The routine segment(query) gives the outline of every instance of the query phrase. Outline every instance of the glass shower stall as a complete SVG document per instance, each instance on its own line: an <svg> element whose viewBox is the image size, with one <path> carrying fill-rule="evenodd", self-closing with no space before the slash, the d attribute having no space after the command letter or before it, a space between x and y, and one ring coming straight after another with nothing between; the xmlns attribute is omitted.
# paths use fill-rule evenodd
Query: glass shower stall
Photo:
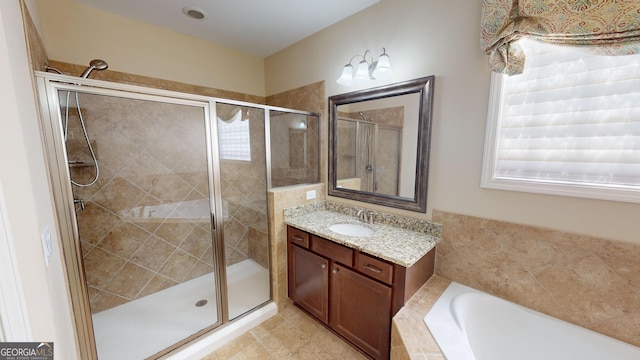
<svg viewBox="0 0 640 360"><path fill-rule="evenodd" d="M337 119L337 151L340 158L337 169L337 177L346 187L363 191L394 196L400 196L400 174L402 138L402 127L375 123L369 120L359 120L342 117Z"/></svg>
<svg viewBox="0 0 640 360"><path fill-rule="evenodd" d="M270 113L287 114L317 124L319 115L262 105L45 73L37 73L38 92L42 108L43 130L64 255L68 273L75 325L88 359L97 356L101 360L131 358L154 358L271 301L267 193L271 185Z"/></svg>

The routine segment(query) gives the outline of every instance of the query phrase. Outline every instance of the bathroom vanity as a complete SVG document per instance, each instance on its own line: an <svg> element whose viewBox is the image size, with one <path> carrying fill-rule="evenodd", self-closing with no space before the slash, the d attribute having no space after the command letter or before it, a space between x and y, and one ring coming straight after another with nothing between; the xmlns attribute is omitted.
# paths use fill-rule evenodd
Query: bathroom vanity
<svg viewBox="0 0 640 360"><path fill-rule="evenodd" d="M288 271L288 286L289 296L298 306L373 359L389 359L391 319L405 303L433 274L434 265L436 237L381 224L359 224L353 217L322 209L303 216L284 218L287 225ZM350 224L372 228L373 234L365 236L355 236L340 234L328 229L334 224ZM376 252L371 248L385 246L390 251Z"/></svg>

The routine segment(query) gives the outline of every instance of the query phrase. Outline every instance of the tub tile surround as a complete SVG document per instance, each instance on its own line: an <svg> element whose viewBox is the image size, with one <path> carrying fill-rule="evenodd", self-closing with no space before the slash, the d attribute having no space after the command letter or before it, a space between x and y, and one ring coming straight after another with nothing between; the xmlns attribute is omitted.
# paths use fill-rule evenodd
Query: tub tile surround
<svg viewBox="0 0 640 360"><path fill-rule="evenodd" d="M451 281L434 274L405 304L394 317L392 322L391 345L390 360L446 360L435 340L423 320L428 312L442 294Z"/></svg>
<svg viewBox="0 0 640 360"><path fill-rule="evenodd" d="M437 248L436 265L436 274L440 276L486 292L530 308L640 347L640 246L633 244L552 230L538 227L509 223L434 210L433 220L442 224L442 239Z"/></svg>
<svg viewBox="0 0 640 360"><path fill-rule="evenodd" d="M354 206L327 201L299 206L291 209L286 209L284 213L284 220L287 224L344 245L409 268L436 246L440 236L440 225L427 221L379 212L372 211L375 221L371 224L366 224L366 226L375 230L374 234L365 237L347 236L332 232L328 228L331 224L348 223L359 223L356 215L360 210L371 211Z"/></svg>

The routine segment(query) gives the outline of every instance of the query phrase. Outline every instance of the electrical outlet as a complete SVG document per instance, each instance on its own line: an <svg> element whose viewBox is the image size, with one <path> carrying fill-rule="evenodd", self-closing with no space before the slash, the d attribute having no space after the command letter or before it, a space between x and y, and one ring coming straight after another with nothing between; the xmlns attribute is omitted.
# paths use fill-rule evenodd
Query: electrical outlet
<svg viewBox="0 0 640 360"><path fill-rule="evenodd" d="M306 191L306 198L307 200L311 200L316 198L316 190Z"/></svg>
<svg viewBox="0 0 640 360"><path fill-rule="evenodd" d="M51 241L51 235L48 226L47 227L46 225L41 234L41 237L44 254L45 261L45 265L49 267L49 263L53 250L53 249Z"/></svg>

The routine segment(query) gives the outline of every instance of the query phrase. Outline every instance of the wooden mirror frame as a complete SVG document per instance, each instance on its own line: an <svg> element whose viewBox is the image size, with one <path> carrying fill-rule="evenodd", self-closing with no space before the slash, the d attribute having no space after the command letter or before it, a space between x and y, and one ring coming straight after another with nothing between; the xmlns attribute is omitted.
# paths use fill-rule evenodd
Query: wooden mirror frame
<svg viewBox="0 0 640 360"><path fill-rule="evenodd" d="M433 109L433 92L435 75L425 77L375 88L335 95L328 98L329 110L329 161L328 174L329 178L328 195L390 207L418 212L426 212L427 206L428 173L432 117ZM419 94L417 156L413 198L395 196L337 187L337 134L338 106L360 102L412 94Z"/></svg>

